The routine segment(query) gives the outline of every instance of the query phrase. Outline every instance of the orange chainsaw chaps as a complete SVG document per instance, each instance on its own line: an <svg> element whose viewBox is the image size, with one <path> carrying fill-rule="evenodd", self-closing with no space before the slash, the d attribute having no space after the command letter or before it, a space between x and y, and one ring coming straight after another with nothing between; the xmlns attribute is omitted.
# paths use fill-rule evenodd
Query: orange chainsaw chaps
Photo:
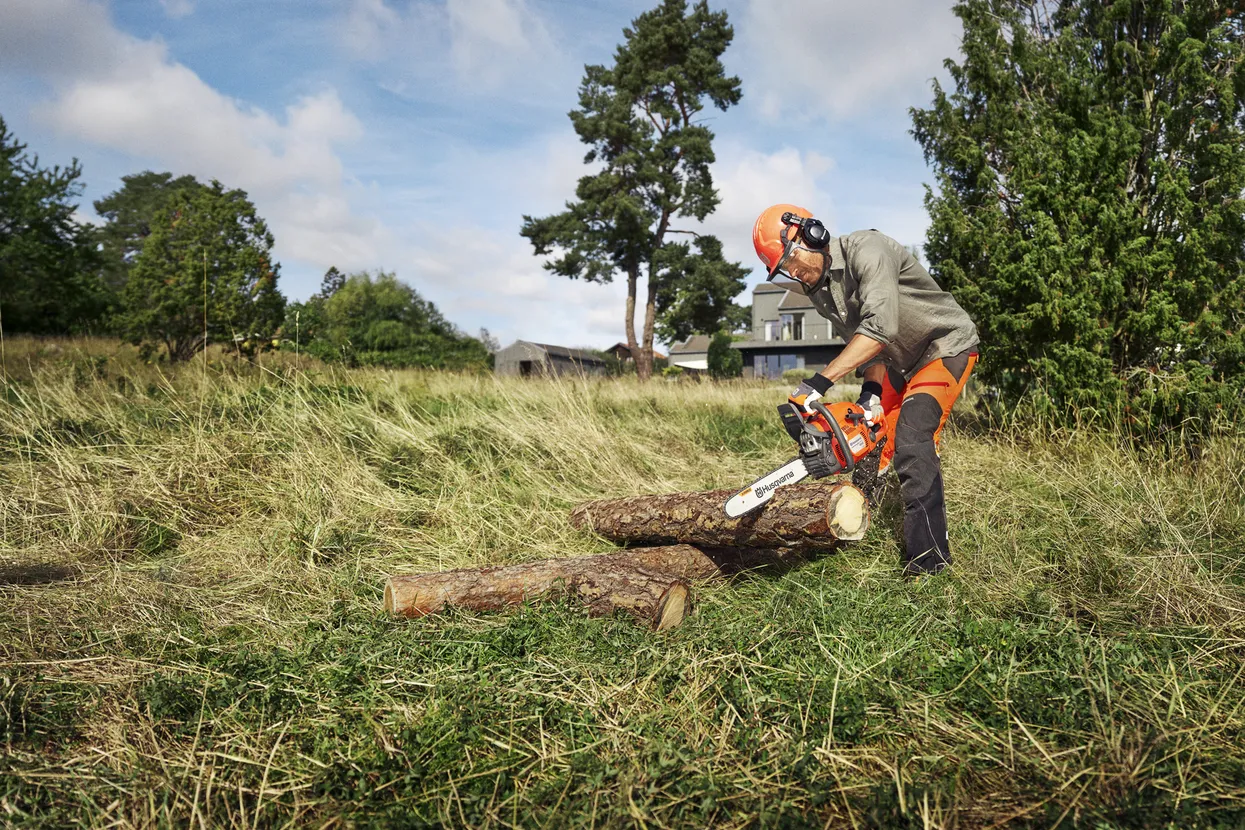
<svg viewBox="0 0 1245 830"><path fill-rule="evenodd" d="M882 381L883 392L881 396L881 403L885 413L886 434L892 436L883 451L884 466L889 463L895 452L894 439L903 401L916 394L928 394L938 402L943 411L942 418L933 436L936 449L940 444L941 432L952 407L970 376L978 360L978 354L974 351L969 356L966 366L958 377L949 370L942 359L933 360L917 371L910 381L896 389L891 382L891 373L887 372Z"/></svg>

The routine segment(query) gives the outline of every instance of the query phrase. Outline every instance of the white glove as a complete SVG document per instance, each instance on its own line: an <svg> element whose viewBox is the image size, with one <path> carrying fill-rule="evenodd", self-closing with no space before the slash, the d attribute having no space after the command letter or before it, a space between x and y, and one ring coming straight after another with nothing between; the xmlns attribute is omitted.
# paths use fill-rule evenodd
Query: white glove
<svg viewBox="0 0 1245 830"><path fill-rule="evenodd" d="M866 418L866 424L871 427L882 423L884 416L884 412L881 402L882 386L876 382L865 382L862 387L862 392L856 403L864 410Z"/></svg>

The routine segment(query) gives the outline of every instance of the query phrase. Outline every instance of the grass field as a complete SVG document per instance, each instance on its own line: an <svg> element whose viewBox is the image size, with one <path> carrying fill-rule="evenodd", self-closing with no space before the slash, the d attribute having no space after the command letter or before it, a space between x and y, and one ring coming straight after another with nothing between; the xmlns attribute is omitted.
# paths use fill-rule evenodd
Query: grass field
<svg viewBox="0 0 1245 830"><path fill-rule="evenodd" d="M605 551L609 545L568 526L569 508L587 498L739 485L787 458L791 447L773 413L784 390L766 385L513 380L427 372L333 371L279 354L257 367L224 357L171 369L140 364L129 349L104 342L6 340L0 414L0 826L423 827L1245 827L1245 435L1207 440L1194 455L1132 445L1108 433L1017 424L989 429L965 411L942 445L955 567L918 585L899 577L895 504L881 510L866 540L777 577L757 576L697 587L695 613L671 633L657 635L622 617L589 620L577 606L548 602L503 615L448 614L408 622L380 612L385 575Z"/></svg>

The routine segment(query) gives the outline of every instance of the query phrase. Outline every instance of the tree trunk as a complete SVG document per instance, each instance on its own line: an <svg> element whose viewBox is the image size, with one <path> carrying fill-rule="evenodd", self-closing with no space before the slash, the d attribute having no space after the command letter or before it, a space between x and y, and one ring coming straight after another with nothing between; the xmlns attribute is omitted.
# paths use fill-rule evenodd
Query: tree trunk
<svg viewBox="0 0 1245 830"><path fill-rule="evenodd" d="M653 376L653 342L655 318L655 302L657 291L657 284L655 262L656 253L661 247L669 224L670 214L668 209L663 209L650 249L648 264L648 276L646 290L645 316L642 336L641 357L645 368L642 372L637 364L637 371L643 381Z"/></svg>
<svg viewBox="0 0 1245 830"><path fill-rule="evenodd" d="M634 323L635 317L636 299L639 270L638 265L634 264L629 266L627 274L628 284L628 290L625 313L625 330L629 352L636 367L637 375L642 379L646 379L647 375L642 368L643 364L635 335Z"/></svg>
<svg viewBox="0 0 1245 830"><path fill-rule="evenodd" d="M732 520L725 515L724 504L737 491L729 490L640 496L590 502L576 507L570 518L576 528L589 529L616 542L660 545L681 542L688 544L764 548L777 547L830 548L839 540L859 540L869 526L869 509L863 493L849 483L831 484L812 483L781 487L764 507L746 516Z"/></svg>
<svg viewBox="0 0 1245 830"><path fill-rule="evenodd" d="M657 630L666 630L679 624L690 610L690 590L686 579L715 576L719 569L713 561L690 546L676 546L687 550L626 551L622 553L548 560L518 565L457 570L409 576L392 576L385 587L384 606L387 611L413 617L425 616L451 605L476 610L496 610L539 597L563 592L585 603L592 616L603 616L621 608Z"/></svg>
<svg viewBox="0 0 1245 830"><path fill-rule="evenodd" d="M641 354L647 368L646 377L650 377L653 373L653 347L655 315L656 282L650 266L650 273L647 286L644 324L643 328Z"/></svg>

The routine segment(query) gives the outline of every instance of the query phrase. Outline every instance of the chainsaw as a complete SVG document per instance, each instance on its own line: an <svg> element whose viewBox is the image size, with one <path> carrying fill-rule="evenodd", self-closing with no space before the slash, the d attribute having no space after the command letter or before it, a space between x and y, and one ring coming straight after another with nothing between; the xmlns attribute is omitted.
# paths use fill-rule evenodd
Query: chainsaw
<svg viewBox="0 0 1245 830"><path fill-rule="evenodd" d="M780 405L778 411L787 430L799 447L799 456L764 476L727 500L725 510L727 517L737 518L758 509L770 499L778 488L798 482L808 477L815 479L846 473L853 473L853 481L871 499L883 450L888 439L883 422L869 424L864 408L855 403L839 402L827 407L818 399L810 403L811 414L804 414L791 402Z"/></svg>

